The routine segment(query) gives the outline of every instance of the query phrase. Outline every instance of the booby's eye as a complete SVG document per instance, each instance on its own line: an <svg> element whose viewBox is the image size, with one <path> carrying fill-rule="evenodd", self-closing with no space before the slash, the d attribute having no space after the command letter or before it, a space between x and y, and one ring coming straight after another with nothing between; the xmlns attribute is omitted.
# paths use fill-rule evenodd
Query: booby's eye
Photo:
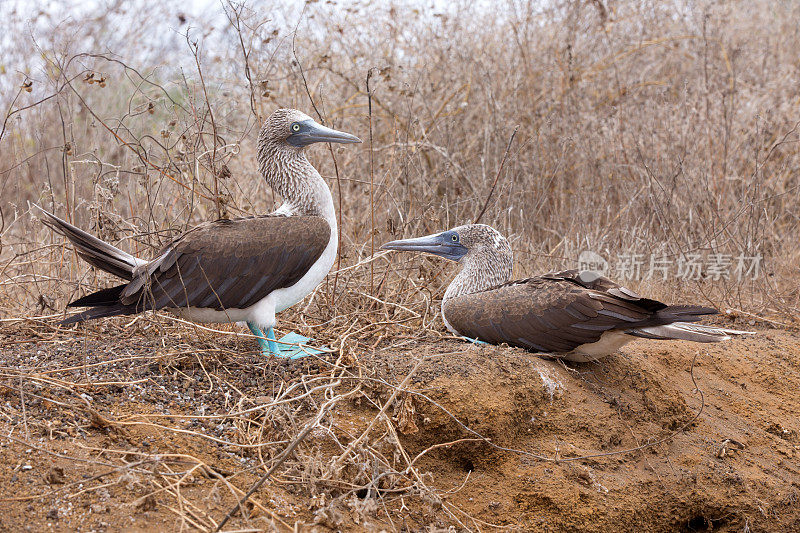
<svg viewBox="0 0 800 533"><path fill-rule="evenodd" d="M300 131L301 127L299 123L293 123L291 126L291 130L296 133Z"/></svg>
<svg viewBox="0 0 800 533"><path fill-rule="evenodd" d="M458 242L459 238L458 234L455 233L451 235L451 240L454 242Z"/></svg>

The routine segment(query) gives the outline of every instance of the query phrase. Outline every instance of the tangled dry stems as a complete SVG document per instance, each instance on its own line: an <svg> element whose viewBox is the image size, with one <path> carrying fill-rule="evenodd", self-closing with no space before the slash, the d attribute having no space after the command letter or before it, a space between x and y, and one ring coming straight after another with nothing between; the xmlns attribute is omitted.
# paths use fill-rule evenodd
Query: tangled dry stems
<svg viewBox="0 0 800 533"><path fill-rule="evenodd" d="M574 265L580 251L588 248L609 258L626 253L661 253L673 260L687 253L763 255L762 275L754 280L648 280L645 289L672 299L699 294L710 303L768 315L794 316L798 296L792 268L797 256L797 117L792 105L792 21L797 20L796 5L712 3L560 3L541 9L509 3L500 16L490 17L477 6L435 16L412 17L408 9L355 4L343 9L309 3L302 13L271 11L271 20L248 4L224 4L224 27L206 38L191 24L171 32L172 42L151 38L172 16L155 3L142 1L149 20L134 50L126 40L111 41L113 53L92 52L105 20L66 21L53 32L29 35L7 53L9 62L30 74L5 77L8 111L0 137L2 196L0 233L4 314L14 316L41 307L59 309L75 294L107 282L84 269L27 213L27 201L38 201L101 236L144 256L187 226L210 218L270 211L276 204L254 165L254 136L262 118L280 104L312 109L323 121L370 139L366 150L339 148L311 151L315 163L331 181L342 224L340 269L362 263L369 268L350 268L322 290L321 320L338 322L360 306L361 293L417 310L424 299L395 267L368 260L378 240L429 233L476 219L485 207L483 219L511 237L516 252L518 276ZM437 262L410 259L411 275L437 295L446 281ZM510 137L518 126L518 135L503 166ZM768 45L776 35L782 46Z"/></svg>
<svg viewBox="0 0 800 533"><path fill-rule="evenodd" d="M798 134L793 67L798 6L765 2L698 3L554 2L545 10L510 1L498 17L488 17L481 7L462 7L441 17L415 17L404 7L354 5L341 11L311 3L300 13L274 11L272 21L251 5L228 3L223 7L228 27L204 41L197 29L183 27L169 46L151 37L170 16L154 2L145 2L149 24L138 24L143 37L105 42L110 52L96 53L105 18L65 22L45 37L27 34L6 56L21 68L3 78L6 114L0 134L0 311L2 317L35 316L29 335L45 342L58 343L54 319L79 294L110 282L106 276L81 266L74 254L30 215L27 202L39 202L104 238L142 256L191 224L211 218L270 211L276 200L255 171L254 136L262 117L280 104L315 110L322 121L371 139L365 150L320 149L310 155L331 183L341 219L341 257L334 272L310 299L281 315L281 322L337 349L340 358L323 373L289 378L262 404L243 392L223 413L190 418L227 420L236 428L232 438L219 438L174 425L181 417L144 413L112 418L91 413L79 393L98 387L129 387L137 381L64 380L55 376L78 368L3 369L3 386L24 398L37 397L75 415L75 427L120 431L132 424L217 442L257 461L251 468L225 475L195 456L141 454L135 462L123 462L123 451L102 450L118 482L144 483L151 494L198 530L214 530L220 523L183 496L182 486L198 473L212 477L237 501L311 422L334 444L332 456L300 443L273 482L300 484L320 498L346 499L366 491L386 507L407 493L441 503L440 490L414 467L417 459L405 453L390 415L404 386L370 381L358 364L359 356L444 336L435 304L447 279L444 264L425 258L401 260L373 251L378 240L429 233L481 217L512 238L519 276L571 266L583 248L607 254L663 251L673 258L691 251L763 254L765 275L755 280L643 282L643 291L675 301L686 295L791 326L798 307L796 272ZM227 381L209 362L238 357L253 346L240 328L193 326L184 347L135 358L174 369L183 364L200 364L209 391ZM378 414L361 434L347 435L323 409L356 396L373 403ZM134 330L157 336L175 329L171 322L150 317L105 326L124 336ZM80 365L83 372L135 359L108 353L108 360ZM242 339L233 349L217 342L221 330ZM470 521L463 513L444 504L455 524ZM25 436L41 430L23 413ZM104 334L88 327L79 333L88 341ZM289 528L254 498L253 506ZM391 398L376 397L370 387L381 387Z"/></svg>
<svg viewBox="0 0 800 533"><path fill-rule="evenodd" d="M410 382L420 365L432 358L447 357L447 353L420 357L399 382L391 384L357 361L319 359L318 371L297 370L294 377L272 376L273 391L253 398L252 394L266 392L263 388L238 388L229 374L247 366L253 373L275 374L271 363L252 364L260 355L257 350L249 354L235 343L214 342L214 337L200 340L206 349L186 348L199 342L191 329L156 316L139 319L146 329L160 326L171 341L163 351L156 349L149 355L122 356L106 346L106 360L63 367L58 358L38 368L0 367L2 395L15 399L0 408L11 430L4 436L17 445L36 449L60 458L105 466L111 469L83 482L86 489L71 483L45 493L32 494L26 498L34 501L62 491L68 499L120 484L137 490L136 509L147 510L161 506L174 512L182 524L203 531L219 531L230 517L240 518L254 528L264 528L263 519L291 530L294 526L267 505L276 485L298 487L311 497L317 522L333 527L340 526L342 505L356 510L367 522L375 516L390 523L398 508L417 500L447 514L449 522L478 531L484 524L446 498L460 487L442 488L419 461L430 452L471 442L538 461L570 462L611 455L627 454L660 445L694 424L702 410L670 432L650 438L634 448L579 454L550 455L500 446L474 430ZM141 401L113 415L91 397L109 389L126 391L140 384L155 390L152 377L123 380L99 380L96 376L129 374L129 364L146 367L138 373L147 377L157 365L159 375L179 375L204 397L225 387L224 401L213 414L194 409L140 412ZM448 442L437 442L412 454L405 449L400 433L414 433L413 401L432 404L462 429L462 436ZM202 454L142 451L142 429L152 434L169 435L181 440L169 446L190 449L195 441L218 447L235 461L215 462ZM62 439L93 434L112 435L118 447L100 447L74 440L91 458L64 455L51 450ZM201 477L215 482L204 494L228 493L225 515L208 510L207 501L187 492ZM373 417L355 428L346 415L348 404L372 406ZM64 343L57 334L46 340L47 324L20 326L36 334L37 347ZM27 414L26 405L33 403L65 418L53 423ZM140 334L108 320L107 328L133 343ZM230 428L217 436L208 430L216 425Z"/></svg>
<svg viewBox="0 0 800 533"><path fill-rule="evenodd" d="M46 493L32 494L26 498L34 501L57 492L65 492L71 498L120 483L137 487L141 495L133 507L145 509L160 505L175 512L185 524L203 531L219 530L230 516L264 516L289 529L293 527L262 503L269 490L253 495L263 482L303 486L318 503L314 507L320 521L336 525L337 505L362 506L365 519L377 510L370 501L379 501L391 522L388 506L394 507L400 498L422 498L440 506L459 524L467 515L452 504L441 502L441 490L429 485L432 481L415 466L416 461L434 448L456 443L440 443L412 457L404 450L392 414L401 405L394 401L406 390L416 367L397 385L364 376L364 367L332 364L316 374L301 373L297 378L280 381L274 395L255 398L238 389L238 398L228 400L219 414L136 413L120 416L99 412L86 392L95 394L109 387L124 388L152 380L100 381L90 378L83 384L56 377L90 370L101 372L125 363L156 363L164 368L162 373L177 372L196 361L209 383L208 394L215 386L231 385L220 362L214 357L241 357L241 352L220 344L199 355L197 351L176 350L150 356L112 357L108 361L35 371L5 367L0 372L5 396L18 395L18 401L1 409L7 420L21 419L4 438L22 446L33 448L60 458L110 467L106 472L82 482L89 487L75 491L76 481ZM195 455L174 453L145 453L129 446L140 441L130 434L130 428L143 428L213 443L251 467L228 471ZM199 476L217 481L215 490L227 490L238 504L221 520L181 493L183 487L194 485ZM84 435L93 431L114 435L122 445L121 449L80 445L95 458L89 459L52 452L50 443L75 435L75 431ZM331 415L339 403L356 399L372 404L378 411L374 418L356 435L338 417ZM69 427L41 423L40 417L29 417L25 406L32 401L64 414L71 413ZM222 438L184 426L189 419L192 423L212 421L231 425L230 437ZM173 336L192 332L165 325ZM321 451L319 442L333 444L335 452ZM251 486L253 477L262 473L261 481ZM219 369L205 367L213 362ZM313 433L312 443L304 440ZM58 343L57 338L43 343Z"/></svg>

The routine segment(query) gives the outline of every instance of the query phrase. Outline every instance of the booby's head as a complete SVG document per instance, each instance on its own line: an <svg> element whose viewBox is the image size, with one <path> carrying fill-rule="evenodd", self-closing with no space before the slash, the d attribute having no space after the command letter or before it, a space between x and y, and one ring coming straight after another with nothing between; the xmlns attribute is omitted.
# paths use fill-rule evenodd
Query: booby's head
<svg viewBox="0 0 800 533"><path fill-rule="evenodd" d="M286 215L317 215L325 217L332 227L336 227L336 217L330 190L322 177L306 157L305 148L312 144L321 142L338 143L361 143L360 139L350 134L323 126L304 113L294 109L278 108L266 119L259 134L257 155L260 171L269 186L283 199L284 203L276 212Z"/></svg>
<svg viewBox="0 0 800 533"><path fill-rule="evenodd" d="M287 108L279 108L268 117L262 128L260 137L263 143L282 148L300 150L314 143L322 142L337 143L358 143L362 142L357 136L323 126L301 111Z"/></svg>
<svg viewBox="0 0 800 533"><path fill-rule="evenodd" d="M390 250L422 252L440 256L459 263L462 267L461 272L448 288L445 299L459 295L478 291L504 283L510 279L513 266L513 254L507 239L491 226L480 224L473 224L456 227L447 231L422 237L392 241L381 246L381 249Z"/></svg>
<svg viewBox="0 0 800 533"><path fill-rule="evenodd" d="M440 256L455 262L460 262L466 258L483 256L512 257L511 248L507 240L496 230L490 226L482 224L471 224L457 227L443 232L422 237L392 241L380 247L386 250L411 251L428 253Z"/></svg>

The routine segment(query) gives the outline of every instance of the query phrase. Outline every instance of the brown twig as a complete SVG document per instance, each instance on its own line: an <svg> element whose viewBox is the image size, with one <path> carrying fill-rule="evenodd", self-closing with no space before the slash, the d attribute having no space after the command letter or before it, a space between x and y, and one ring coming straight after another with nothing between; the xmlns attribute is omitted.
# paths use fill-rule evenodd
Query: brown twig
<svg viewBox="0 0 800 533"><path fill-rule="evenodd" d="M372 96L372 92L370 88L370 80L372 76L378 69L374 67L368 70L366 78L366 88L368 103L369 141L370 189L370 255L374 257L375 249L375 221L374 198L374 154L373 131ZM370 263L370 294L374 295L374 264Z"/></svg>
<svg viewBox="0 0 800 533"><path fill-rule="evenodd" d="M478 224L486 211L505 164L508 155L512 144L518 130L520 126L516 126L511 135L507 144L507 146L489 192L481 210L476 217L473 224Z"/></svg>

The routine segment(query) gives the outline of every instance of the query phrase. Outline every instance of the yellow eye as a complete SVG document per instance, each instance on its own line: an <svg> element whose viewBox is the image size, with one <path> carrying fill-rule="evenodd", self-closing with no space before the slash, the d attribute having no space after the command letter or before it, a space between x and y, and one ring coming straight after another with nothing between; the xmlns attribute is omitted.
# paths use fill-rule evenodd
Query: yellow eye
<svg viewBox="0 0 800 533"><path fill-rule="evenodd" d="M451 237L451 238L453 242L457 242L459 238L457 234L453 234Z"/></svg>
<svg viewBox="0 0 800 533"><path fill-rule="evenodd" d="M299 132L300 130L300 124L296 123L295 123L291 125L291 130L294 132Z"/></svg>

